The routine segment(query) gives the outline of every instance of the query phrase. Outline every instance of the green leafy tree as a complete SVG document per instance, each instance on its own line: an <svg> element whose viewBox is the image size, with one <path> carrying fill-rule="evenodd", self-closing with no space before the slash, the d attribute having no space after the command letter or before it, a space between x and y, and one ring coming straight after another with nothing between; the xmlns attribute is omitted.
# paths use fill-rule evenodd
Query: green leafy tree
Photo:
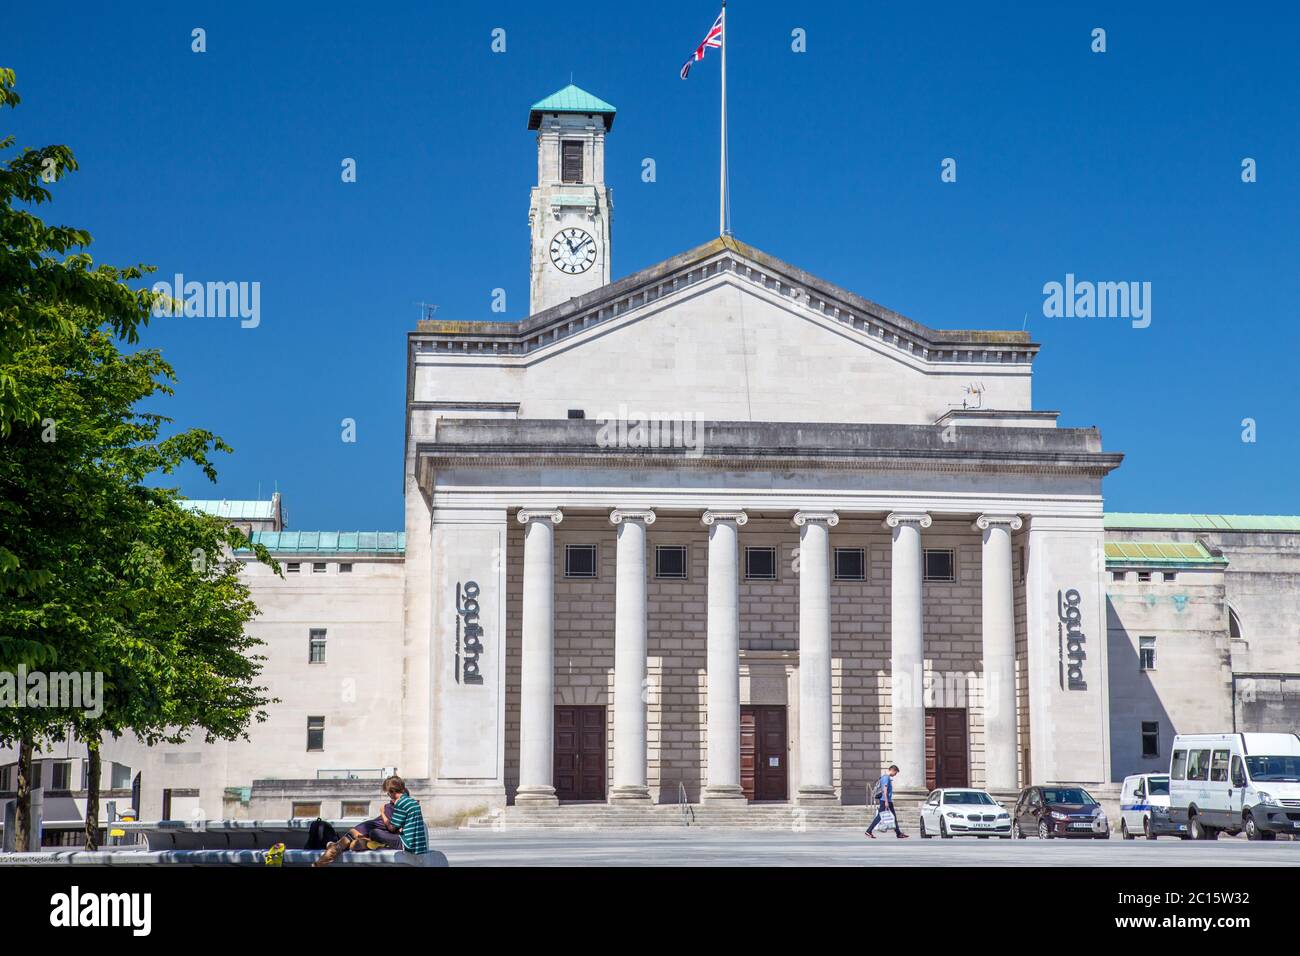
<svg viewBox="0 0 1300 956"><path fill-rule="evenodd" d="M99 786L99 747L104 735L136 734L148 743L182 740L198 729L209 739L243 736L252 720L264 720L265 690L255 684L263 661L245 627L256 613L233 551L251 546L244 534L218 519L185 510L175 490L145 484L191 464L215 481L214 454L231 450L218 436L199 428L163 435L171 419L142 410L145 403L171 395L176 375L156 349L125 351L147 320L155 295L126 286L152 269L96 267L85 251L91 236L70 227L48 227L27 208L51 199L45 186L77 167L69 149L60 146L21 150L0 168L0 671L20 666L103 675L104 698L97 714L82 708L0 708L0 744L19 743L18 832L20 849L29 843L31 755L36 748L71 735L89 748L88 844L94 846ZM17 104L12 71L0 70L0 106ZM255 558L275 566L268 553L259 546ZM13 147L9 136L0 141L0 151Z"/></svg>

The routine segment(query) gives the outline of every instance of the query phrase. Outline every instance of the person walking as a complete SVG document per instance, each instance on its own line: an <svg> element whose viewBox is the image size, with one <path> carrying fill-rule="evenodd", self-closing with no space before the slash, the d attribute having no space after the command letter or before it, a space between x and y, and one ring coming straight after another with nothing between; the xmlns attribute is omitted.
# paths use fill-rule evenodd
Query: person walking
<svg viewBox="0 0 1300 956"><path fill-rule="evenodd" d="M884 812L888 811L894 815L894 825L897 838L904 839L909 837L902 830L893 804L893 779L899 772L897 765L891 765L887 771L880 777L873 789L873 794L877 804L877 813L865 832L866 837L875 838L874 830L880 823Z"/></svg>

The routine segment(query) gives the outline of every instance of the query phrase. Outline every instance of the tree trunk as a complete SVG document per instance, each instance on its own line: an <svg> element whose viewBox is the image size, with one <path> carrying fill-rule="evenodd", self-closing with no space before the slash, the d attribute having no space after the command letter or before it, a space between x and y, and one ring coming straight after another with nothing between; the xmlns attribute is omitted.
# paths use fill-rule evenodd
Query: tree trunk
<svg viewBox="0 0 1300 956"><path fill-rule="evenodd" d="M16 834L15 851L20 852L29 852L31 803L31 776L33 749L33 741L29 735L24 734L20 739L17 769L17 783L15 828Z"/></svg>
<svg viewBox="0 0 1300 956"><path fill-rule="evenodd" d="M84 847L88 852L98 849L97 834L99 823L99 805L101 762L100 741L97 736L86 740L88 759L87 782L87 798L84 837Z"/></svg>

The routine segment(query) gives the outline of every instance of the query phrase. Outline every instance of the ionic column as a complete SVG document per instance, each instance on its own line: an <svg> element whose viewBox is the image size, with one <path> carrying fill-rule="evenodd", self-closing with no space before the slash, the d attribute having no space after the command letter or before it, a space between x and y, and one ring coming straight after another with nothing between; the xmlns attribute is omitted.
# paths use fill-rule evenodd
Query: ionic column
<svg viewBox="0 0 1300 956"><path fill-rule="evenodd" d="M516 519L525 526L521 625L520 744L520 778L515 800L517 805L554 805L558 803L553 783L554 705L554 526L562 520L561 510L519 510Z"/></svg>
<svg viewBox="0 0 1300 956"><path fill-rule="evenodd" d="M977 519L972 529L982 531L982 610L985 753L985 785L986 789L1013 791L1019 787L1015 675L1015 646L1013 573L1011 533L1023 527L1021 518L1015 515L984 514Z"/></svg>
<svg viewBox="0 0 1300 956"><path fill-rule="evenodd" d="M738 528L749 520L743 511L705 511L701 520L709 530L707 596L707 730L708 752L707 784L702 799L705 803L745 801L740 780L739 583Z"/></svg>
<svg viewBox="0 0 1300 956"><path fill-rule="evenodd" d="M651 510L613 510L609 519L617 527L616 573L613 785L608 796L611 803L649 803L647 780L647 725L645 691L647 671L647 615L646 528L656 520Z"/></svg>
<svg viewBox="0 0 1300 956"><path fill-rule="evenodd" d="M796 797L798 804L836 802L833 778L832 696L829 529L839 523L838 515L833 512L800 511L792 520L800 530L799 569L799 714L800 782Z"/></svg>
<svg viewBox="0 0 1300 956"><path fill-rule="evenodd" d="M932 524L931 516L921 512L895 512L888 515L884 523L892 532L891 579L891 696L893 743L891 762L899 765L899 789L920 790L925 789L925 729L923 687L924 650L922 589L923 585L923 556L920 531Z"/></svg>

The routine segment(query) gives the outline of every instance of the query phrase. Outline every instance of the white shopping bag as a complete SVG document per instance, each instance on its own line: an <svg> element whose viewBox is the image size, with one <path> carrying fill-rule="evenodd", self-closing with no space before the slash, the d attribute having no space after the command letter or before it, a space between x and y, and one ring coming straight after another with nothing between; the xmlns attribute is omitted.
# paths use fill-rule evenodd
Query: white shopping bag
<svg viewBox="0 0 1300 956"><path fill-rule="evenodd" d="M886 831L896 829L896 823L895 814L891 811L885 810L880 813L880 820L877 828Z"/></svg>

